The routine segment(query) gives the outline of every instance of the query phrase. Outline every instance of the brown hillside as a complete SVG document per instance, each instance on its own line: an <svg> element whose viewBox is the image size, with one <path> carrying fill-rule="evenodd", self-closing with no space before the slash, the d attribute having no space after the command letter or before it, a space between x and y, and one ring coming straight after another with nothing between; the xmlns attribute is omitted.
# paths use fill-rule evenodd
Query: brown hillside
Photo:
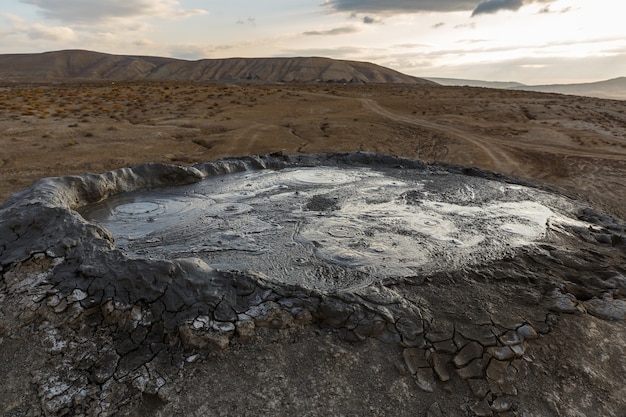
<svg viewBox="0 0 626 417"><path fill-rule="evenodd" d="M113 55L89 51L68 50L35 54L16 54L0 55L0 80L65 80L74 79L97 80L169 80L222 81L255 80L273 82L316 82L398 83L409 84L431 84L427 81L406 75L390 69L366 62L345 61L316 57L278 58L249 58L205 59L197 61L189 61L171 58Z"/></svg>

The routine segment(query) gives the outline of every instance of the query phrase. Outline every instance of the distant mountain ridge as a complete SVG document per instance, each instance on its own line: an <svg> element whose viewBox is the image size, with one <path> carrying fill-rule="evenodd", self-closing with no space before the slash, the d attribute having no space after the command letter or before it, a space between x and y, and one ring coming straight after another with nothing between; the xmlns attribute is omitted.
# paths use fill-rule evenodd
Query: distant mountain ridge
<svg viewBox="0 0 626 417"><path fill-rule="evenodd" d="M423 77L424 79L435 82L441 85L448 86L468 86L473 87L496 88L503 88L505 89L524 86L524 84L516 82L487 81L479 80L459 79L451 78L429 77Z"/></svg>
<svg viewBox="0 0 626 417"><path fill-rule="evenodd" d="M271 58L244 58L204 59L193 61L162 57L119 55L80 50L65 50L31 54L8 54L0 55L0 80L9 81L28 80L57 81L68 80L183 80L206 81L232 81L255 80L271 82L335 82L380 83L434 84L429 81L407 75L372 63L340 60L317 57Z"/></svg>
<svg viewBox="0 0 626 417"><path fill-rule="evenodd" d="M531 91L562 94L586 96L608 99L626 100L626 77L620 77L608 80L589 83L569 84L535 85L527 85L515 82L500 82L460 79L451 78L423 77L425 79L446 86L463 86L493 88L508 89Z"/></svg>
<svg viewBox="0 0 626 417"><path fill-rule="evenodd" d="M571 84L538 85L530 86L524 85L512 88L518 90L524 90L542 92L587 96L610 99L626 100L626 77L618 77L618 78L602 81L589 83Z"/></svg>

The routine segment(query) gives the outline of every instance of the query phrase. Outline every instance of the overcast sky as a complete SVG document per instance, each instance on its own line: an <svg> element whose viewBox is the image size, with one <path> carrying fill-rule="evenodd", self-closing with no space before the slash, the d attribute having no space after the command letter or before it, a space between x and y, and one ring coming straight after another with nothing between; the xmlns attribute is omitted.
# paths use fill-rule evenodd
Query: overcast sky
<svg viewBox="0 0 626 417"><path fill-rule="evenodd" d="M411 75L503 81L517 81L530 84L586 82L626 76L626 1L615 0L271 0L2 0L0 11L0 53L27 53L66 49L84 49L117 54L152 55L190 59L234 57L317 56L373 62Z"/></svg>

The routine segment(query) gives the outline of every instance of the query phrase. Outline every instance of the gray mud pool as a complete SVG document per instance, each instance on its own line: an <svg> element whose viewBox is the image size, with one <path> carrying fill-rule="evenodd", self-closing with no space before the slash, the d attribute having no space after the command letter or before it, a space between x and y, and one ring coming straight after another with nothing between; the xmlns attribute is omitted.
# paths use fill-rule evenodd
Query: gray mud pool
<svg viewBox="0 0 626 417"><path fill-rule="evenodd" d="M286 284L297 284L321 289L362 287L386 278L411 277L427 272L462 268L466 265L505 257L515 248L529 244L544 237L549 225L572 221L555 211L555 197L533 188L476 177L434 170L409 170L401 168L343 167L321 166L258 170L209 176L196 184L120 194L80 209L83 216L109 230L115 238L115 245L131 257L166 259L198 257L215 269L253 270Z"/></svg>

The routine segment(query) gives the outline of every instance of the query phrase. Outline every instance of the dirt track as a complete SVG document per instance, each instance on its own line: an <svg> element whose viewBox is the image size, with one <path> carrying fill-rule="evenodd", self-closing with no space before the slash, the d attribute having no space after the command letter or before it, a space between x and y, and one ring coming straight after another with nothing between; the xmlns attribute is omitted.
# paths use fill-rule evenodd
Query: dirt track
<svg viewBox="0 0 626 417"><path fill-rule="evenodd" d="M331 151L371 151L479 167L549 186L578 198L582 197L617 216L625 218L626 138L626 102L557 95L456 87L445 87L319 84L268 85L264 84L234 85L187 83L119 83L114 84L15 86L0 89L0 122L2 150L0 154L0 199L25 187L42 177L103 171L148 161L184 164L231 156L281 151L288 153Z"/></svg>

